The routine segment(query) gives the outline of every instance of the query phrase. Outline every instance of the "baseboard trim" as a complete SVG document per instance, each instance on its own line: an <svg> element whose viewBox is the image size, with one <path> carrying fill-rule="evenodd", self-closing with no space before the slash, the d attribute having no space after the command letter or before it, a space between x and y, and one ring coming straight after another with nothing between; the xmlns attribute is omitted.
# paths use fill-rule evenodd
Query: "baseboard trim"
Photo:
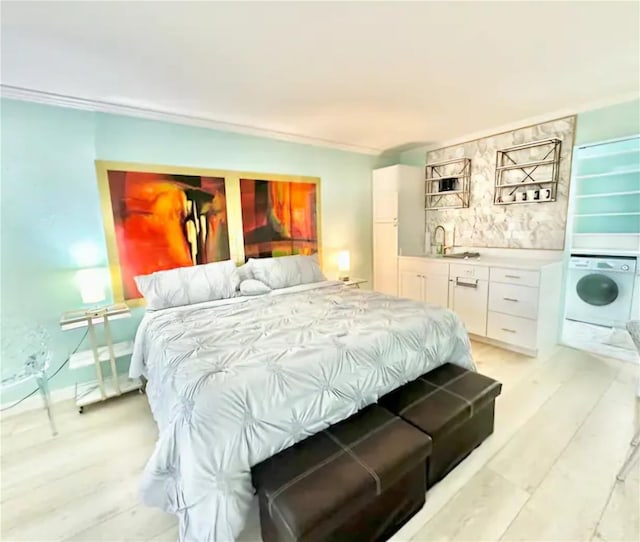
<svg viewBox="0 0 640 542"><path fill-rule="evenodd" d="M39 392L38 392L14 407L0 413L0 419L6 419L25 412L40 409L44 409L44 404ZM51 404L57 403L70 400L75 397L75 384L67 387L53 390L50 393ZM17 400L2 402L1 407L3 409L15 404Z"/></svg>
<svg viewBox="0 0 640 542"><path fill-rule="evenodd" d="M530 357L538 357L538 352L539 351L521 347L489 338L489 337L475 335L470 333L469 335L471 339L480 342L518 353L526 355Z"/></svg>

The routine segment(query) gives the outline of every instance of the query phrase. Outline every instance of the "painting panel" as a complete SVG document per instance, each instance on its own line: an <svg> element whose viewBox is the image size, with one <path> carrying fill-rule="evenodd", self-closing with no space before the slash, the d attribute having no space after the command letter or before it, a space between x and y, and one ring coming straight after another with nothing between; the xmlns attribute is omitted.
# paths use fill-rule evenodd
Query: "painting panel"
<svg viewBox="0 0 640 542"><path fill-rule="evenodd" d="M134 281L134 276L175 268L230 259L230 248L227 218L227 208L224 177L107 169L105 181L111 215L106 223L113 224L112 241L118 262L122 296L127 300L141 297Z"/></svg>
<svg viewBox="0 0 640 542"><path fill-rule="evenodd" d="M251 258L272 257L299 254L310 255L318 252L318 233L317 184L308 182L294 182L240 178L240 191L244 244L244 254L246 259Z"/></svg>

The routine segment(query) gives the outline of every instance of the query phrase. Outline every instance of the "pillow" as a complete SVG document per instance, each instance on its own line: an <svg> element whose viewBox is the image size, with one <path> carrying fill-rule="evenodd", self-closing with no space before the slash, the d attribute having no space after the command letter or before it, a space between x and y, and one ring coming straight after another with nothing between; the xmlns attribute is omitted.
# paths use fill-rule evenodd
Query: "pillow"
<svg viewBox="0 0 640 542"><path fill-rule="evenodd" d="M240 281L235 263L230 260L225 261L180 268L164 271L160 271L147 275L136 276L134 279L139 290L147 301L147 310L155 310L186 305L208 301L230 298L234 296Z"/></svg>
<svg viewBox="0 0 640 542"><path fill-rule="evenodd" d="M237 268L240 279L241 282L246 280L253 279L253 277L250 264L246 263Z"/></svg>
<svg viewBox="0 0 640 542"><path fill-rule="evenodd" d="M319 266L316 254L312 256L295 255L274 258L254 259L250 259L251 271L254 278L264 283L272 289L276 289L322 281L326 280Z"/></svg>
<svg viewBox="0 0 640 542"><path fill-rule="evenodd" d="M271 292L271 288L262 282L258 280L252 279L245 279L240 284L240 291L241 295L247 296L251 296L265 294Z"/></svg>

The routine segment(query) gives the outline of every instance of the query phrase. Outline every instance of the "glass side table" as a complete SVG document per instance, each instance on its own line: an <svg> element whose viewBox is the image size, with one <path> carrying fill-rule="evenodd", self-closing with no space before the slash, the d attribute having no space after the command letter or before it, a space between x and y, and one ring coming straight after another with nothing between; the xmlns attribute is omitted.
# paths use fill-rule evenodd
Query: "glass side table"
<svg viewBox="0 0 640 542"><path fill-rule="evenodd" d="M47 371L51 357L48 346L49 342L49 336L42 326L31 330L25 326L9 326L13 328L7 333L7 329L3 329L2 350L3 359L15 360L22 359L23 363L21 367L11 374L3 374L0 383L0 388L3 392L8 389L32 380L36 383L39 392L42 398L53 436L57 435L57 431L52 413L47 375Z"/></svg>

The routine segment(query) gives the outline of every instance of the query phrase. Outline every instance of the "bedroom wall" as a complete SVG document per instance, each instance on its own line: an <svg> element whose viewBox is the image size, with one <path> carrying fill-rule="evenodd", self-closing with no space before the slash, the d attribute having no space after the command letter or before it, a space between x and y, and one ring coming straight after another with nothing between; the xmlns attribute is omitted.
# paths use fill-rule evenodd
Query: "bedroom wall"
<svg viewBox="0 0 640 542"><path fill-rule="evenodd" d="M352 275L371 280L371 173L375 157L366 155L202 128L9 100L1 100L1 196L0 265L2 328L3 340L19 333L21 323L44 325L51 336L53 370L57 368L82 337L82 331L61 332L57 325L62 311L81 307L81 299L74 280L75 273L79 267L107 264L107 260L94 163L95 159L222 169L234 169L321 177L323 247L327 274L331 274L336 267L335 252L346 247L351 251ZM138 309L130 320L118 320L113 323L115 340L131 339L143 312ZM51 382L52 388L66 387L76 381L93 378L92 369L71 372L64 368ZM33 387L14 388L2 397L2 404L15 400ZM85 263L77 253L77 247L92 247L96 254ZM20 364L19 360L2 358L3 374Z"/></svg>

